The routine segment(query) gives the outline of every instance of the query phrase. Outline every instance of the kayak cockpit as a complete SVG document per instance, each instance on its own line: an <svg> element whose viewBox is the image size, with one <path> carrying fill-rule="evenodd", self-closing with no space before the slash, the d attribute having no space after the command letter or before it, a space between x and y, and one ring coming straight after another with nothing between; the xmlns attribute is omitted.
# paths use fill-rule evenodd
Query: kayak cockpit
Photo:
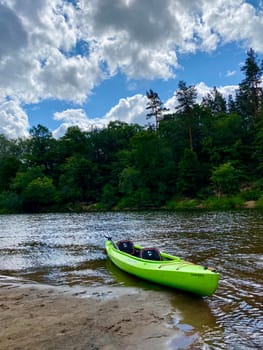
<svg viewBox="0 0 263 350"><path fill-rule="evenodd" d="M144 248L136 245L130 240L122 240L117 242L116 247L121 251L133 256L138 257L142 259L157 261L166 260L174 260L174 258L168 256L170 255L164 254L167 256L163 256L163 255L158 248L154 247L148 247Z"/></svg>

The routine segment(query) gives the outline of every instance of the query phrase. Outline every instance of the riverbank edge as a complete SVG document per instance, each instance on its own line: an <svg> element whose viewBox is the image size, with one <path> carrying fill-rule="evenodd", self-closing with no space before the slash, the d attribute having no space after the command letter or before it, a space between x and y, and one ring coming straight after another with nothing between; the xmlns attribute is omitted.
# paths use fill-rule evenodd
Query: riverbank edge
<svg viewBox="0 0 263 350"><path fill-rule="evenodd" d="M0 309L1 313L0 326L0 348L7 350L21 349L34 350L66 350L117 350L125 349L142 350L167 349L176 330L168 326L169 314L171 310L169 295L157 293L153 291L144 291L130 288L119 292L118 288L92 288L92 292L88 296L82 291L71 294L60 288L35 284L23 285L8 281L0 284Z"/></svg>
<svg viewBox="0 0 263 350"><path fill-rule="evenodd" d="M89 204L82 202L70 203L62 207L46 207L33 213L66 213L70 212L74 213L93 212L103 212L110 211L114 212L137 211L156 211L160 210L167 211L186 211L190 210L201 211L225 211L253 209L263 210L263 197L261 197L257 200L245 200L238 196L234 196L230 197L210 197L204 200L189 198L172 199L164 205L159 207L157 206L128 206L124 207L120 206L109 207L105 206L100 203L95 203ZM29 213L13 210L7 210L2 208L0 211L0 215L11 214L24 214Z"/></svg>
<svg viewBox="0 0 263 350"><path fill-rule="evenodd" d="M98 203L88 205L84 203L78 203L65 209L66 212L93 212L114 211L118 212L133 211L156 211L160 210L169 211L185 211L189 210L204 211L208 211L219 210L217 211L233 210L254 209L263 210L263 202L261 199L257 201L253 200L245 201L240 199L240 197L226 197L220 198L212 197L205 200L187 198L172 200L165 205L158 207L154 207L148 206L142 207L130 206L122 207L116 206L111 208L105 207Z"/></svg>

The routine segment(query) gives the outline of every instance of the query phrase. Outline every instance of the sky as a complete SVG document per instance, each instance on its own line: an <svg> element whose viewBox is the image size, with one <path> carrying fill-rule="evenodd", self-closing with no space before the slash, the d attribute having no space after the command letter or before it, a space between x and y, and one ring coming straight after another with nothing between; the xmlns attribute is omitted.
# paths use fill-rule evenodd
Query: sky
<svg viewBox="0 0 263 350"><path fill-rule="evenodd" d="M146 93L150 88L157 93L166 107L173 111L176 105L175 92L181 79L188 85L196 85L199 100L215 86L225 96L235 93L237 87L244 77L240 69L244 63L249 49L253 48L260 61L263 57L263 1L259 0L81 0L0 0L0 133L10 138L28 137L30 128L39 124L48 128L57 139L63 136L69 126L77 125L83 130L91 130L95 127L106 127L110 121L117 120L129 123L148 124L146 108L147 100Z"/></svg>

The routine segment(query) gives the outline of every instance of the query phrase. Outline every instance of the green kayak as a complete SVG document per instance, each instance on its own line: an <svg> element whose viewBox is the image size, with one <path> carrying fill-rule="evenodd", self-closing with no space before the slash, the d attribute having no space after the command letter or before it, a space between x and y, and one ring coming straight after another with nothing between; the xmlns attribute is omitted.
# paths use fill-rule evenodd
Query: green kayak
<svg viewBox="0 0 263 350"><path fill-rule="evenodd" d="M201 296L210 296L217 290L220 274L213 269L191 263L175 256L161 252L156 248L144 248L138 245L134 245L132 241L124 240L114 243L109 237L105 244L107 254L109 258L117 267L126 272L146 280L163 285L174 288L197 294Z"/></svg>

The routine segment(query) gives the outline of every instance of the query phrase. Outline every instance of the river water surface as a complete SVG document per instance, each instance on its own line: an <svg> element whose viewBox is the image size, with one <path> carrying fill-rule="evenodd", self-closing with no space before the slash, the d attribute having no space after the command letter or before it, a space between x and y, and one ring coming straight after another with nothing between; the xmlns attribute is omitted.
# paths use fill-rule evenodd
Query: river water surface
<svg viewBox="0 0 263 350"><path fill-rule="evenodd" d="M238 212L145 212L66 214L14 215L0 216L0 275L18 278L22 280L38 282L54 286L62 286L70 288L80 287L84 290L90 288L110 286L143 288L145 290L155 290L160 293L165 293L166 289L140 280L121 272L110 263L104 252L104 235L112 236L115 240L129 238L142 245L157 246L162 250L192 262L215 267L221 274L219 287L213 296L205 298L196 297L180 291L172 291L170 324L180 330L184 336L180 349L263 349L263 281L262 277L263 267L263 212L245 210ZM176 343L170 345L175 349L179 349Z"/></svg>

